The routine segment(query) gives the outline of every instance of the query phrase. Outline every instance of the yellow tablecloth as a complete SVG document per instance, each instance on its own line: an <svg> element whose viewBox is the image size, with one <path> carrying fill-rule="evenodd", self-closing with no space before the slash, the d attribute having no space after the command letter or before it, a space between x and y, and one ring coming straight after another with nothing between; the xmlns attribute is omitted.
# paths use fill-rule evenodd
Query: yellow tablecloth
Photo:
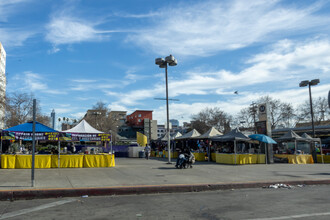
<svg viewBox="0 0 330 220"><path fill-rule="evenodd" d="M83 168L83 159L85 155L60 155L60 168ZM52 155L52 168L58 168L58 155Z"/></svg>
<svg viewBox="0 0 330 220"><path fill-rule="evenodd" d="M176 152L171 152L171 158L176 159L174 158L178 158L178 152L174 151ZM168 151L165 151L165 157L168 158Z"/></svg>
<svg viewBox="0 0 330 220"><path fill-rule="evenodd" d="M324 164L325 163L330 163L330 155L323 155ZM322 163L322 159L321 155L317 155L317 163Z"/></svg>
<svg viewBox="0 0 330 220"><path fill-rule="evenodd" d="M265 164L266 163L266 159L265 154L257 154L257 164Z"/></svg>
<svg viewBox="0 0 330 220"><path fill-rule="evenodd" d="M205 153L193 153L195 157L195 160L198 161L205 161Z"/></svg>
<svg viewBox="0 0 330 220"><path fill-rule="evenodd" d="M237 164L256 164L257 162L257 154L239 154L239 158Z"/></svg>
<svg viewBox="0 0 330 220"><path fill-rule="evenodd" d="M114 165L114 155L84 155L83 167L113 167Z"/></svg>
<svg viewBox="0 0 330 220"><path fill-rule="evenodd" d="M265 155L263 154L236 154L236 164L250 164L265 163ZM216 156L216 163L229 164L235 164L235 154L225 154L217 153Z"/></svg>
<svg viewBox="0 0 330 220"><path fill-rule="evenodd" d="M276 154L273 156L281 158L286 158L288 159L288 163L295 164L313 164L314 162L312 156L313 155L302 155L286 154Z"/></svg>
<svg viewBox="0 0 330 220"><path fill-rule="evenodd" d="M1 168L8 169L15 169L16 157L16 155L6 155L2 154L1 157Z"/></svg>
<svg viewBox="0 0 330 220"><path fill-rule="evenodd" d="M30 155L16 155L16 161L15 168L18 169L31 169L32 167L32 156ZM51 168L51 155L35 155L35 167L36 169L45 168Z"/></svg>
<svg viewBox="0 0 330 220"><path fill-rule="evenodd" d="M60 155L60 168L73 168L94 167L115 167L115 160L114 155L104 154L99 155ZM13 169L18 168L31 169L32 163L32 155L1 155L1 168L9 169ZM58 168L58 155L35 155L35 168Z"/></svg>
<svg viewBox="0 0 330 220"><path fill-rule="evenodd" d="M211 160L215 162L216 160L216 153L211 153Z"/></svg>
<svg viewBox="0 0 330 220"><path fill-rule="evenodd" d="M216 157L216 163L229 164L235 164L235 154L218 154L217 152ZM238 155L236 155L236 162L238 158Z"/></svg>

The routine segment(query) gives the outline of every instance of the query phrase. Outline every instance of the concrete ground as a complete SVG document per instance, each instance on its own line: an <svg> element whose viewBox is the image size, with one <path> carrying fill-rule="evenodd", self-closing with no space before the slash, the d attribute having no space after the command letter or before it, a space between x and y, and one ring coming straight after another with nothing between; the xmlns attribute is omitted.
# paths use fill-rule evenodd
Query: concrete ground
<svg viewBox="0 0 330 220"><path fill-rule="evenodd" d="M182 220L189 219L214 220L221 219L225 220L232 219L276 220L297 219L329 220L330 216L329 208L330 200L330 185L313 186L295 187L291 189L281 188L282 189L263 188L213 191L205 192L171 193L140 195L114 196L82 197L60 198L8 201L0 201L0 219L31 219L36 220L53 219L72 219L70 220L93 219L97 220L106 219L144 219L159 220L178 219Z"/></svg>
<svg viewBox="0 0 330 220"><path fill-rule="evenodd" d="M233 188L236 184L246 185L240 188L246 188L254 184L279 183L283 182L302 183L310 184L314 182L317 184L326 184L330 183L330 164L273 164L267 165L263 164L247 165L223 165L210 162L197 162L192 169L175 169L175 159L172 164L167 164L167 159L155 158L148 160L140 158L116 158L116 166L111 168L83 168L49 169L35 169L35 187L31 187L31 169L0 169L0 193L8 193L12 196L13 193L41 190L43 192L47 191L63 190L74 190L95 188L99 190L101 189L122 188L131 189L131 194L137 191L137 187L144 188L142 193L147 191L149 187L158 187L163 189L167 187L179 187L199 185L198 186L226 185ZM132 192L132 187L136 190Z"/></svg>

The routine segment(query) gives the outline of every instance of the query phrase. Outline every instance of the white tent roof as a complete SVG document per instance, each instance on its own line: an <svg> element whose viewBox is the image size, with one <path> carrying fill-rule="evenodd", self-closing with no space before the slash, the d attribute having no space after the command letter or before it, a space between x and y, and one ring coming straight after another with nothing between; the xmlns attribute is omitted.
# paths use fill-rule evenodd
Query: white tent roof
<svg viewBox="0 0 330 220"><path fill-rule="evenodd" d="M207 132L200 136L194 138L199 139L209 138L221 135L223 135L223 134L213 127L211 127Z"/></svg>
<svg viewBox="0 0 330 220"><path fill-rule="evenodd" d="M200 136L201 135L197 130L193 129L193 130L181 136L176 138L176 140L190 139L196 137Z"/></svg>
<svg viewBox="0 0 330 220"><path fill-rule="evenodd" d="M176 133L170 136L170 140L173 140L177 138L178 137L182 136L182 135L180 132L176 132ZM168 137L167 132L162 139L161 137L161 141L167 141L168 139Z"/></svg>
<svg viewBox="0 0 330 220"><path fill-rule="evenodd" d="M63 131L63 132L72 133L105 133L94 128L90 125L84 120L82 120L79 124L72 128L68 130Z"/></svg>

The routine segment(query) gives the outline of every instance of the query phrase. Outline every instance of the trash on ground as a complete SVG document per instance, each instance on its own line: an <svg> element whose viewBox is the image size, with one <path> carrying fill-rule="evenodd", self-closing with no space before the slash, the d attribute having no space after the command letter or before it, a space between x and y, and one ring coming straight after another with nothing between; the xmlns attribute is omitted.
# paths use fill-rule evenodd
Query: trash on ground
<svg viewBox="0 0 330 220"><path fill-rule="evenodd" d="M269 185L268 188L275 188L275 189L279 188L283 188L290 189L294 188L294 187L288 184L280 184L282 183L278 184Z"/></svg>

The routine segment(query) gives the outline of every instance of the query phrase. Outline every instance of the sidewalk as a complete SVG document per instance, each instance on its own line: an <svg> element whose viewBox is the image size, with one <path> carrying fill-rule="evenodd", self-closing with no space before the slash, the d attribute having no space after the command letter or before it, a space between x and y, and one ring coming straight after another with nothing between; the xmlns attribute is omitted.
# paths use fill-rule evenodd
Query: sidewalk
<svg viewBox="0 0 330 220"><path fill-rule="evenodd" d="M289 164L274 164L266 165L262 164L248 165L223 165L214 163L202 162L197 162L192 169L175 169L175 159L172 164L167 164L167 159L154 158L147 160L140 158L116 158L116 166L111 168L77 168L55 169L35 169L35 187L31 187L31 169L0 169L0 200L9 199L51 197L68 196L130 194L168 192L189 191L210 190L235 188L259 187L275 183L304 184L330 184L330 164L307 164L303 165Z"/></svg>

